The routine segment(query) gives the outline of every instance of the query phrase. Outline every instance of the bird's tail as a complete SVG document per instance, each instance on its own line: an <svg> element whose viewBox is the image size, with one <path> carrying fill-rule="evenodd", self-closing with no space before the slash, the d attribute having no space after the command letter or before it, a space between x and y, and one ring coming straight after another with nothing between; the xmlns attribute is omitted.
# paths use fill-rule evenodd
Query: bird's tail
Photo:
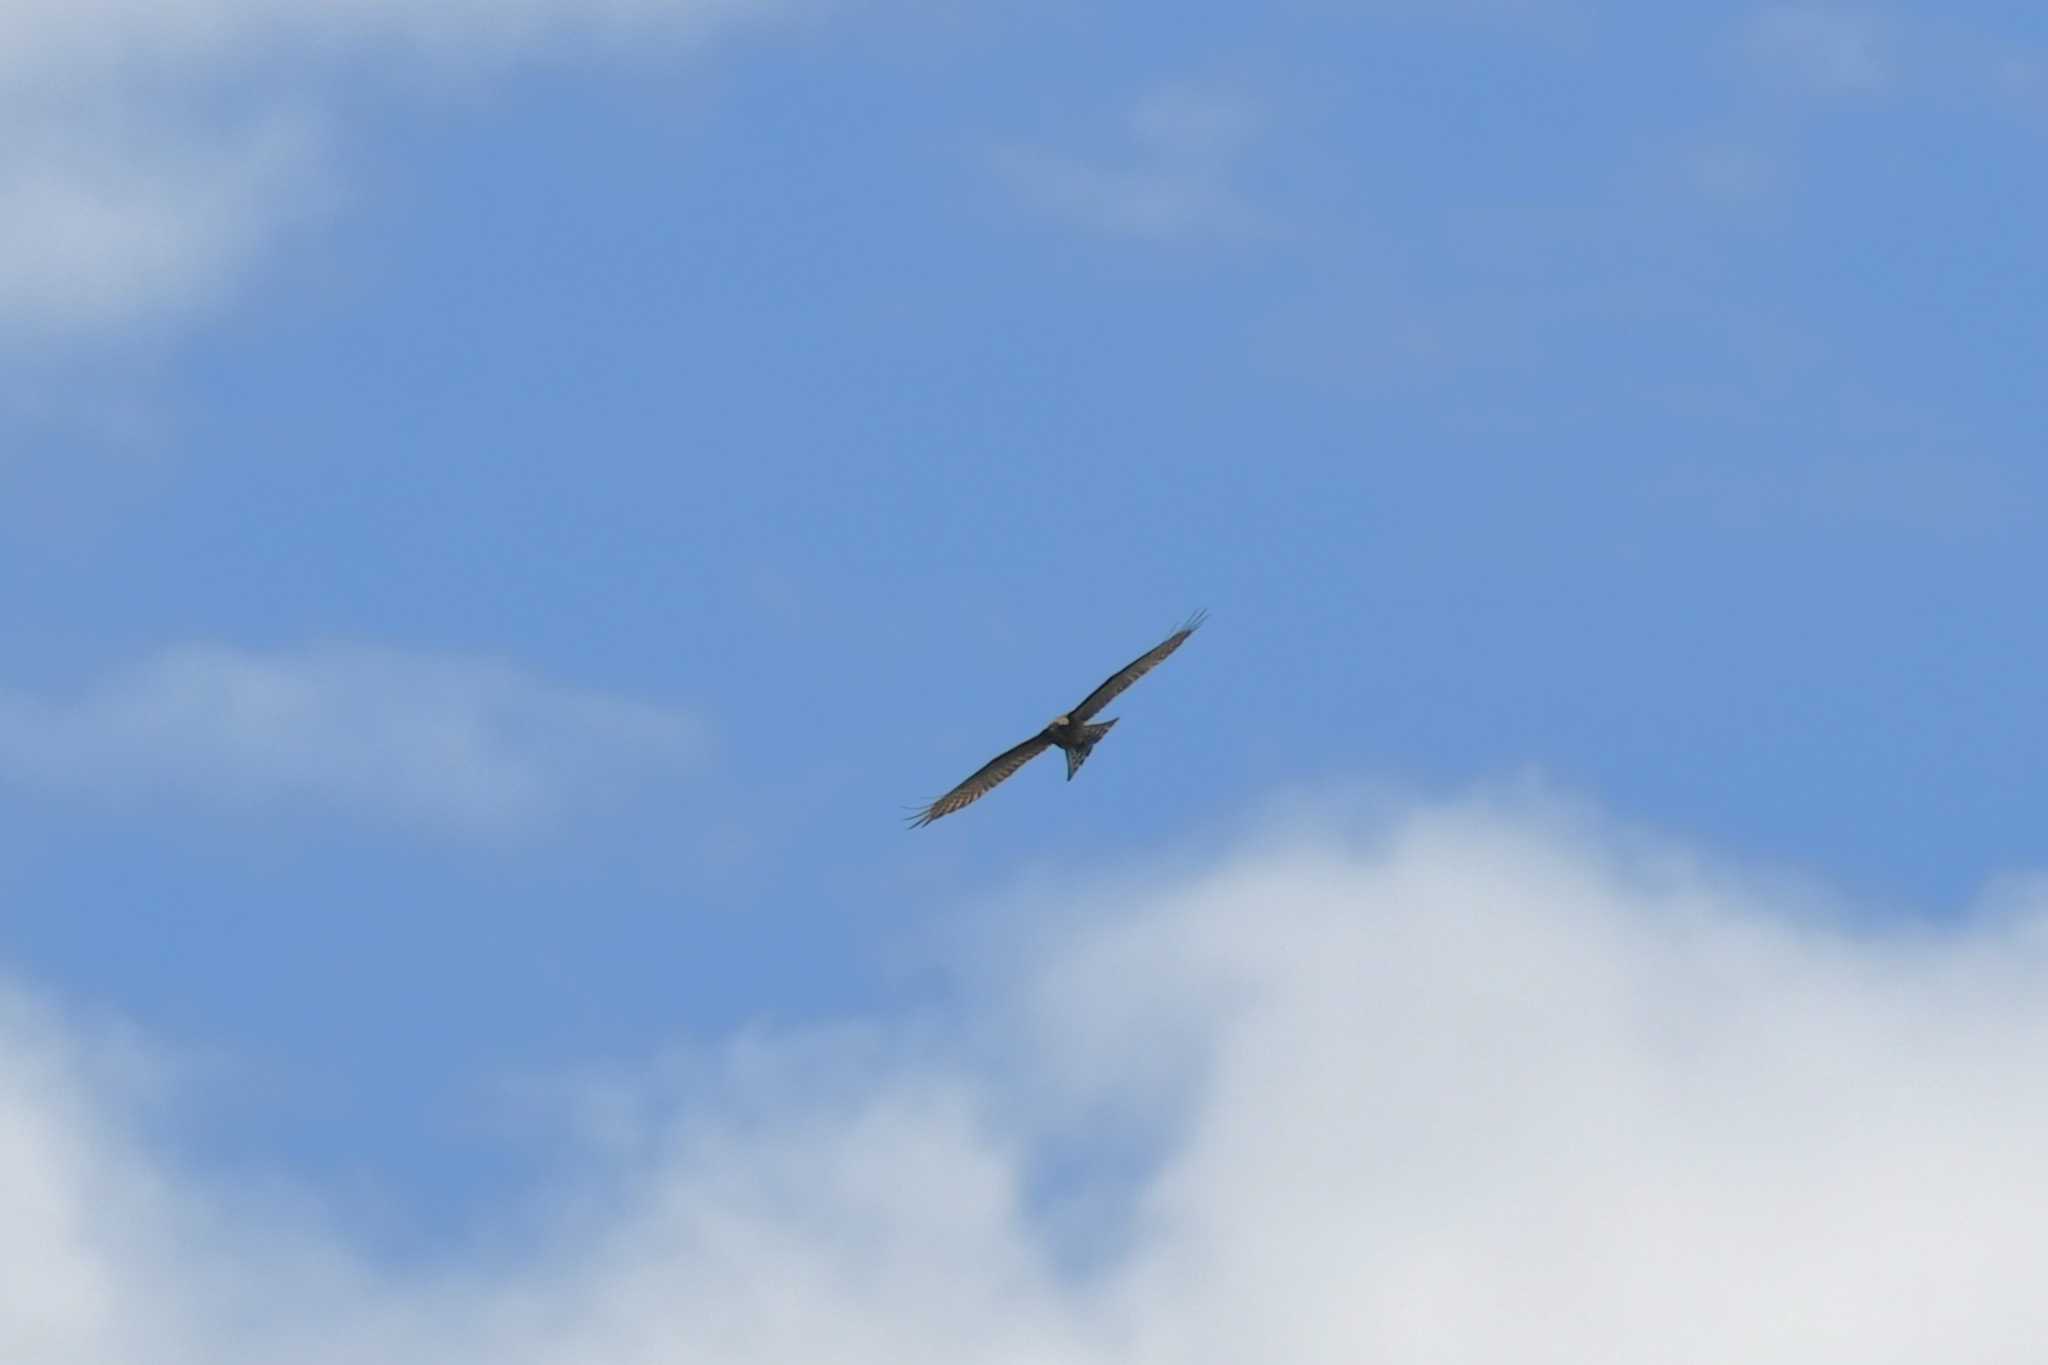
<svg viewBox="0 0 2048 1365"><path fill-rule="evenodd" d="M1104 722L1082 726L1081 741L1076 747L1064 749L1067 766L1067 780L1071 780L1085 762L1095 744L1101 740L1117 722L1117 717Z"/></svg>

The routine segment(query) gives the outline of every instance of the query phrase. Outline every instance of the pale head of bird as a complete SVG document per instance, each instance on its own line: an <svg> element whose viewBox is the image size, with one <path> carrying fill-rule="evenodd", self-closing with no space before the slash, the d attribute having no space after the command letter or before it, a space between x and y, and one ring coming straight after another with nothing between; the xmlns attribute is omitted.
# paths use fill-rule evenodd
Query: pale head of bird
<svg viewBox="0 0 2048 1365"><path fill-rule="evenodd" d="M1058 729L1067 727L1070 723L1070 719L1069 715L1064 713L1053 718L1048 728Z"/></svg>

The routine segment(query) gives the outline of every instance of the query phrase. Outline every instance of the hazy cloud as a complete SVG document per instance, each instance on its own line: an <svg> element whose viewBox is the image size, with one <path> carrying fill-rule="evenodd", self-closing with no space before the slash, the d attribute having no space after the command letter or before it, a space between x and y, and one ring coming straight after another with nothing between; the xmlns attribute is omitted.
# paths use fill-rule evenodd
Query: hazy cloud
<svg viewBox="0 0 2048 1365"><path fill-rule="evenodd" d="M407 653L359 645L323 645L269 655L216 646L188 645L171 649L70 699L0 691L0 782L127 802L195 799L230 804L302 803L375 817L483 833L529 826L690 765L698 750L698 728L675 710L538 680L496 661Z"/></svg>
<svg viewBox="0 0 2048 1365"><path fill-rule="evenodd" d="M589 1164L531 1200L533 1238L396 1270L376 1265L306 1210L273 1206L183 1170L145 1139L70 1023L30 1000L0 1013L0 1278L0 1355L77 1362L660 1362L1331 1362L1863 1362L1878 1359L2025 1363L2048 1333L2035 1269L2047 1253L2048 928L2038 896L2016 891L1950 928L1874 930L1849 907L1772 877L1738 875L1550 807L1474 804L1371 816L1330 809L1209 866L1014 903L958 1010L939 1020L734 1043L715 1061L592 1090Z"/></svg>
<svg viewBox="0 0 2048 1365"><path fill-rule="evenodd" d="M0 308L18 328L28 322L71 329L108 328L198 308L219 295L262 245L280 229L306 217L325 191L320 138L313 126L276 114L260 121L194 136L192 130L73 121L25 124L21 138L0 152L0 218L11 224L0 253Z"/></svg>
<svg viewBox="0 0 2048 1365"><path fill-rule="evenodd" d="M0 261L0 317L15 335L77 334L180 316L225 294L281 229L317 214L333 187L325 96L349 59L428 75L470 78L514 63L642 41L682 41L794 7L783 0L521 0L420 5L387 0L15 0L0 14Z"/></svg>

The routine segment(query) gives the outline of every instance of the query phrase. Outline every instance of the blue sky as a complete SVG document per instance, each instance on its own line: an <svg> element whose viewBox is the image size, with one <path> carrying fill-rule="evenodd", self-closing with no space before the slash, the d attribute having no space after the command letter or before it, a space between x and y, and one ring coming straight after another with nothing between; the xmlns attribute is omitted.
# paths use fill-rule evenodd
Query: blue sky
<svg viewBox="0 0 2048 1365"><path fill-rule="evenodd" d="M1260 1045L1187 962L1271 915L1294 930L1253 991L1323 1020L1319 953L1377 950L1321 918L1327 862L1365 924L1443 901L1471 938L1392 937L1418 979L1449 981L1443 1039L1486 1035L1495 941L1549 923L1597 980L1695 991L1694 1029L1732 1056L1786 981L1822 981L1816 1040L1924 1024L1969 1057L2022 1057L2044 1017L1998 983L2046 983L2035 939L2048 732L2041 716L2043 184L2048 25L2002 7L1620 6L1582 0L1229 8L533 0L517 7L28 0L0 24L0 472L0 971L20 1151L78 1149L162 1193L167 1246L225 1222L221 1266L312 1244L301 1313L403 1319L386 1351L484 1352L486 1307L360 1288L407 1264L521 1293L478 1248L515 1216L534 1280L587 1304L581 1270L671 1243L622 1214L596 1253L549 1221L562 1188L593 1180L622 1209L726 1168L646 1155L727 1141L860 1171L878 1112L910 1134L874 1159L1013 1175L1032 1193L970 1261L1071 1248L1059 1210L1080 1205L1137 1336L1100 1338L1051 1288L1035 1357L1124 1358L1202 1333L1143 1307L1184 1274L1254 1321L1292 1301L1168 1238L1145 1260L1142 1209L1193 1199L1236 1114L1175 1098L1134 1119L1076 1057L1170 1034L1214 1097ZM1071 786L1044 761L965 814L907 834L899 816L1028 733L1200 606L1212 624L1114 709L1126 721ZM102 1261L84 1238L77 1283L146 1284L194 1359L274 1358L281 1344L141 1251ZM1758 930L1785 969L1716 968L1720 931L1646 951L1604 908L1674 901ZM752 1155L777 1239L822 1256L803 1228L922 1216L880 1194L842 1206ZM123 1359L100 1319L58 1290L0 1327L68 1359ZM651 1357L716 1340L693 1307L623 1311ZM1643 1046L1648 1090L1671 1079L1625 1009L1589 1055ZM1984 1129L1991 1148L2048 1114L2037 1082ZM1881 1096L1879 1062L1792 1078ZM1759 1317L1727 1349L1807 1351ZM1121 934L1164 950L1098 978ZM1974 1303L1986 1333L2028 1312L2018 1299ZM822 1340L865 1337L818 1291ZM1270 883L1226 933L1204 917ZM1962 980L2012 1006L1981 1018ZM1816 902L1839 938L1800 937Z"/></svg>

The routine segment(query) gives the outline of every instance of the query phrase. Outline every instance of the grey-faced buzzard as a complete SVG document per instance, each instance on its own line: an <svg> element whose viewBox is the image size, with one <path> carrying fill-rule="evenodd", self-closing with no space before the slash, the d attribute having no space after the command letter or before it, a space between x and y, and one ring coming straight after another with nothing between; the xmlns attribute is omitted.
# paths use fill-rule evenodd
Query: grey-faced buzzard
<svg viewBox="0 0 2048 1365"><path fill-rule="evenodd" d="M1096 745L1116 723L1116 718L1091 725L1090 720L1123 691L1178 649L1206 618L1206 612L1198 612L1168 638L1108 678L1071 711L1058 716L1034 736L998 755L951 791L920 810L909 819L912 828L921 827L978 800L1043 751L1056 746L1065 754L1068 780L1072 780Z"/></svg>

